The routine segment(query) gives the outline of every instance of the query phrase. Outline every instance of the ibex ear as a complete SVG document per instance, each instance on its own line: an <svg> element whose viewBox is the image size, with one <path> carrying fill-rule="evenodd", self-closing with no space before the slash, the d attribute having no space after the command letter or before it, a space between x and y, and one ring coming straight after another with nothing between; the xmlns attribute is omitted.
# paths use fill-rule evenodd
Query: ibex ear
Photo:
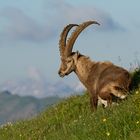
<svg viewBox="0 0 140 140"><path fill-rule="evenodd" d="M76 54L77 58L78 58L80 54L79 51L76 51Z"/></svg>
<svg viewBox="0 0 140 140"><path fill-rule="evenodd" d="M74 60L76 64L78 59L78 58L80 55L81 54L77 51L76 50Z"/></svg>

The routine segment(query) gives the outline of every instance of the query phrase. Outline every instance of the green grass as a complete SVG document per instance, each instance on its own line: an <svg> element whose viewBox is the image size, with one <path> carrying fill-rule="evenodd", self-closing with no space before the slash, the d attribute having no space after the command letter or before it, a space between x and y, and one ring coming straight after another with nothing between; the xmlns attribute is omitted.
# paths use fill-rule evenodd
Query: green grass
<svg viewBox="0 0 140 140"><path fill-rule="evenodd" d="M135 89L126 101L122 101L119 105L115 105L110 108L103 109L102 107L99 107L97 111L93 112L90 110L89 99L88 95L86 94L79 96L75 96L71 97L52 107L48 109L35 118L30 120L22 121L18 122L14 124L9 123L5 125L0 127L0 140L140 140L140 78L140 69L139 69L132 73L133 81L132 85Z"/></svg>
<svg viewBox="0 0 140 140"><path fill-rule="evenodd" d="M14 124L10 123L6 125L1 127L0 132L0 140L139 140L140 138L140 90L137 89L134 94L130 95L128 99L122 102L118 105L115 105L110 108L104 109L100 106L96 112L92 112L90 109L89 98L87 94L79 96L75 96L71 97L52 107L48 109L37 117L33 119L26 121L21 121Z"/></svg>

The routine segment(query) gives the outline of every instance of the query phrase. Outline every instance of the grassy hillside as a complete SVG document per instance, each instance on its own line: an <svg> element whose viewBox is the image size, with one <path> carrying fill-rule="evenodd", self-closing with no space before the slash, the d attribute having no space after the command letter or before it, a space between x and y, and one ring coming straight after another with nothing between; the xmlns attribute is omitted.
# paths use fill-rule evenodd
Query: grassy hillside
<svg viewBox="0 0 140 140"><path fill-rule="evenodd" d="M21 121L14 124L10 123L10 122L5 125L1 126L0 131L0 140L140 140L140 69L139 69L132 73L133 81L132 85L134 90L125 101L122 101L119 105L115 105L110 108L104 109L100 106L96 112L92 112L90 109L89 98L87 94L76 96L71 97L67 99L56 105L49 108L38 116L33 119L26 121Z"/></svg>
<svg viewBox="0 0 140 140"><path fill-rule="evenodd" d="M31 120L18 122L15 124L8 123L7 125L1 126L0 133L0 140L139 140L140 138L140 90L136 90L132 95L130 95L128 99L122 102L118 105L114 105L113 107L106 109L102 109L102 107L98 108L97 112L93 113L90 109L88 96L86 95L71 97L52 107L48 109L37 117Z"/></svg>

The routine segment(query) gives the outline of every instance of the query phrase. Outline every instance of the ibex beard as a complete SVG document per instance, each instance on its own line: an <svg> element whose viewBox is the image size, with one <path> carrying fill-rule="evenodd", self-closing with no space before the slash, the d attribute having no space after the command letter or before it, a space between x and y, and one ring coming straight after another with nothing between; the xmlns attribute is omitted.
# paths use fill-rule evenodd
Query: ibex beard
<svg viewBox="0 0 140 140"><path fill-rule="evenodd" d="M73 46L77 38L82 31L88 26L92 24L95 24L100 25L98 22L94 21L88 21L79 25L75 24L70 24L65 27L60 35L59 48L61 59L61 65L58 74L62 77L63 77L70 74L71 72L75 72L79 79L87 89L90 96L90 100L91 108L94 110L98 109L97 108L98 100L102 103L104 107L109 106L112 104L112 100L114 97L122 99L126 98L129 92L129 88L131 83L131 77L128 71L121 67L117 66L110 62L96 62L92 61L89 57L83 55L78 52L72 52ZM76 28L69 38L67 41L67 36L69 32L73 27L77 27Z"/></svg>

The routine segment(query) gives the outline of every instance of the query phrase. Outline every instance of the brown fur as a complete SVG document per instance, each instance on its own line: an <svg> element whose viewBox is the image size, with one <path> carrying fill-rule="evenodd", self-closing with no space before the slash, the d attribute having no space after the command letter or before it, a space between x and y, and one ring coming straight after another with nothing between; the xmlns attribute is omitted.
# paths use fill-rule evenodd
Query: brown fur
<svg viewBox="0 0 140 140"><path fill-rule="evenodd" d="M80 58L77 63L75 72L79 78L79 79L85 86L88 90L90 94L92 108L93 106L95 110L97 107L98 96L104 100L107 100L109 106L112 102L112 96L120 97L121 96L126 96L129 90L129 87L131 82L131 78L128 72L124 69L120 67L116 66L110 62L93 62L89 59L88 59L84 56Z"/></svg>
<svg viewBox="0 0 140 140"><path fill-rule="evenodd" d="M80 81L84 84L88 91L90 96L90 100L91 106L95 111L97 109L98 99L102 100L107 101L107 105L110 106L112 103L112 99L114 96L121 99L124 99L128 94L129 89L131 81L131 78L128 71L111 63L112 62L95 62L90 60L90 58L83 55L79 54L79 52L72 52L72 45L71 47L69 43L70 49L66 48L68 47L66 45L65 48L67 51L69 50L67 57L61 59L61 66L59 70L59 74L62 78L63 77L69 74L74 71L78 77ZM82 24L81 23L81 28L80 26L76 27L81 29L79 30L83 30L83 28L88 27L86 26L84 27L83 24L87 25L88 23L89 25L93 22L86 22ZM74 40L76 40L75 35L75 31L73 34ZM73 37L69 38L72 39L72 38ZM70 39L69 42L71 41Z"/></svg>

